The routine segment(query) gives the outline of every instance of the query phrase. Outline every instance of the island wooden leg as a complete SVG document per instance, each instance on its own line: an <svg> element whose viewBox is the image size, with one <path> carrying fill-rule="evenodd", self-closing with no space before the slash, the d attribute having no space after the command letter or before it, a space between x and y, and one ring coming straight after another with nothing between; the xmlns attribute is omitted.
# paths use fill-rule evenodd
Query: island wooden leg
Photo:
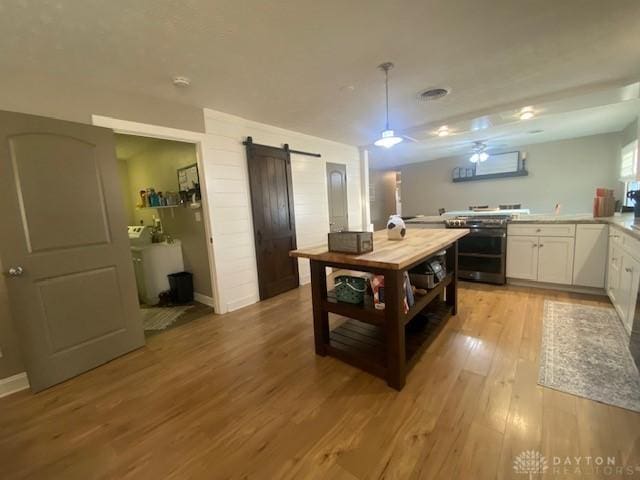
<svg viewBox="0 0 640 480"><path fill-rule="evenodd" d="M329 327L328 312L325 311L322 305L327 296L326 269L324 263L312 260L310 262L311 278L314 333L315 351L317 355L326 356L326 347L329 343Z"/></svg>
<svg viewBox="0 0 640 480"><path fill-rule="evenodd" d="M457 299L458 267L458 243L456 240L446 251L446 264L447 272L452 272L453 276L452 280L446 288L446 302L452 309L452 315L456 315L458 302Z"/></svg>
<svg viewBox="0 0 640 480"><path fill-rule="evenodd" d="M400 390L404 387L406 376L406 365L405 332L403 318L404 286L404 277L402 271L394 270L387 270L384 272L385 284L385 321L387 356L387 381L388 385L395 389Z"/></svg>

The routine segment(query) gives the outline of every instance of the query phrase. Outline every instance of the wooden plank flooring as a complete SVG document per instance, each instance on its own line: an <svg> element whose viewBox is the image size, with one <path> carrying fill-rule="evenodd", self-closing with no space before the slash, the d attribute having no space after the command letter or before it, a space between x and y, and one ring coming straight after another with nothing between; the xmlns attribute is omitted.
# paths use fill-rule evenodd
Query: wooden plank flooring
<svg viewBox="0 0 640 480"><path fill-rule="evenodd" d="M545 456L615 456L619 464L640 464L640 415L537 386L537 375L544 298L591 304L606 303L604 298L524 288L461 284L459 315L452 317L409 374L405 389L398 394L383 381L331 358L314 356L309 286L303 287L231 314L204 317L149 339L146 347L37 395L25 391L0 400L0 479L26 478L97 479L109 478L304 479L506 479L529 478L513 471L513 457L524 450L540 450ZM553 475L549 469L544 478L640 478L640 470L631 476Z"/></svg>

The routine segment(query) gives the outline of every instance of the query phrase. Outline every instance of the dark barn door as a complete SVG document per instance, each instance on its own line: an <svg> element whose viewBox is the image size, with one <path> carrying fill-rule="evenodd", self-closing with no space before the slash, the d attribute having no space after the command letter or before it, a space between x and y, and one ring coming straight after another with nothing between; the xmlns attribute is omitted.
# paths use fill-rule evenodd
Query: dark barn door
<svg viewBox="0 0 640 480"><path fill-rule="evenodd" d="M289 251L296 248L296 238L290 156L288 150L260 145L247 142L247 156L250 184L257 266L260 296L261 301L299 286L298 264L297 259L289 257Z"/></svg>

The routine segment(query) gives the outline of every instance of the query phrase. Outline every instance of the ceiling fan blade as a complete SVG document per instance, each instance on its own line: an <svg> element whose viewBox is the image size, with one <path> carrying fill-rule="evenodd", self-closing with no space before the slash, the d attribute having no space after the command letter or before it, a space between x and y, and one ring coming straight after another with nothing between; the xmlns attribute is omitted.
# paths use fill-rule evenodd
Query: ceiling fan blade
<svg viewBox="0 0 640 480"><path fill-rule="evenodd" d="M419 140L407 135L402 135L400 136L410 141L415 143L419 143L421 141Z"/></svg>

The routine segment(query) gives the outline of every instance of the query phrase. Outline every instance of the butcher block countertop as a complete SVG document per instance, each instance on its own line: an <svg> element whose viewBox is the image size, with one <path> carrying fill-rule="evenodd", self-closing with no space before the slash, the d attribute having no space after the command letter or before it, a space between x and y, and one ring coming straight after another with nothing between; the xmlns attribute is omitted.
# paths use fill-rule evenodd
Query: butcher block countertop
<svg viewBox="0 0 640 480"><path fill-rule="evenodd" d="M388 240L386 230L377 231L373 233L374 251L360 255L333 252L329 252L326 245L316 247L306 248L291 251L289 256L342 264L355 267L360 266L393 270L402 270L416 262L437 252L469 233L469 229L441 229L407 229L405 238L401 240Z"/></svg>

